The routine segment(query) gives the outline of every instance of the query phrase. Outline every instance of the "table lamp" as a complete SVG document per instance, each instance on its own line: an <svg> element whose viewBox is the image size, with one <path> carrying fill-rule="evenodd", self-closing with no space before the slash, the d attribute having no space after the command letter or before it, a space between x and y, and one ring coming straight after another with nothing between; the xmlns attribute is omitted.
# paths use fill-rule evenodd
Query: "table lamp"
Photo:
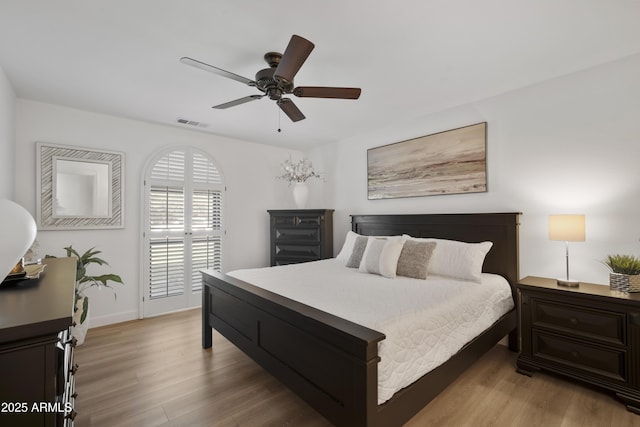
<svg viewBox="0 0 640 427"><path fill-rule="evenodd" d="M20 205L8 199L0 199L0 240L2 243L0 246L0 282L2 282L5 278L22 258L30 247L35 239L37 231L36 224L30 213Z"/></svg>
<svg viewBox="0 0 640 427"><path fill-rule="evenodd" d="M565 241L566 245L566 279L557 279L557 285L562 286L575 287L579 286L579 282L570 279L569 270L569 242L585 242L585 216L580 214L576 215L571 215L549 215L548 228L548 235L550 240L554 240Z"/></svg>

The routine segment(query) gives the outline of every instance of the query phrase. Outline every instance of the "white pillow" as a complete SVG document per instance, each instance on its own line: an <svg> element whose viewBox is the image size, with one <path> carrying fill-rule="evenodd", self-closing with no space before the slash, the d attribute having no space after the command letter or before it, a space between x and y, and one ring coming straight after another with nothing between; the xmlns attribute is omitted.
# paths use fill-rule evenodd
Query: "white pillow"
<svg viewBox="0 0 640 427"><path fill-rule="evenodd" d="M377 274L389 278L395 278L397 267L399 257L403 247L404 239L400 237L392 237L386 238L374 237L370 237L367 243L359 268L360 272Z"/></svg>
<svg viewBox="0 0 640 427"><path fill-rule="evenodd" d="M428 274L432 274L477 282L481 282L482 267L486 256L494 243L488 241L477 243L469 243L452 240L438 239L433 238L419 239L413 238L411 239L436 242L436 246L429 262L428 269Z"/></svg>
<svg viewBox="0 0 640 427"><path fill-rule="evenodd" d="M343 246L341 250L335 258L340 261L344 264L346 264L350 257L353 251L356 239L359 235L353 231L349 231L346 235L345 240Z"/></svg>

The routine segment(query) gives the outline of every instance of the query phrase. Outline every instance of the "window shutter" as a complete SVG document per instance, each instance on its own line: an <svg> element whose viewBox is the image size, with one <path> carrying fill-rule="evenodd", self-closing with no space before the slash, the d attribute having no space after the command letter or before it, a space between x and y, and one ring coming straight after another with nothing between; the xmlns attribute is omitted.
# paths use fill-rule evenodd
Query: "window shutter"
<svg viewBox="0 0 640 427"><path fill-rule="evenodd" d="M154 307L168 307L161 299L174 296L181 296L190 304L200 300L198 296L192 294L202 292L202 279L200 270L207 269L222 270L222 257L224 238L223 220L224 186L222 173L208 155L193 148L183 148L164 152L145 174L145 184L147 193L147 219L146 238L148 258L148 292L145 300L157 300Z"/></svg>
<svg viewBox="0 0 640 427"><path fill-rule="evenodd" d="M149 222L151 231L172 230L180 230L184 229L184 188L161 186L151 186L149 198Z"/></svg>
<svg viewBox="0 0 640 427"><path fill-rule="evenodd" d="M193 156L192 171L192 180L194 187L192 194L192 228L194 235L192 242L192 289L197 292L202 290L200 269L213 269L221 272L222 266L223 194L222 177L218 169L212 161L200 153L195 152ZM200 232L197 237L196 232Z"/></svg>
<svg viewBox="0 0 640 427"><path fill-rule="evenodd" d="M157 161L152 170L149 177L152 180L184 182L185 168L185 152L181 150L175 150L163 156Z"/></svg>
<svg viewBox="0 0 640 427"><path fill-rule="evenodd" d="M192 245L192 273L191 277L192 283L192 288L194 292L200 292L202 289L202 277L200 271L202 269L213 269L217 271L221 271L222 249L222 240L220 236L213 236L197 239L193 238Z"/></svg>
<svg viewBox="0 0 640 427"><path fill-rule="evenodd" d="M222 226L222 192L214 190L194 190L192 198L192 226L193 230L221 230Z"/></svg>
<svg viewBox="0 0 640 427"><path fill-rule="evenodd" d="M149 276L149 297L152 299L178 295L184 293L184 240L180 239L151 239L150 244L150 255L149 263L150 267Z"/></svg>
<svg viewBox="0 0 640 427"><path fill-rule="evenodd" d="M196 152L193 155L193 172L192 181L197 184L214 185L222 185L222 178L218 169L207 157L200 153Z"/></svg>

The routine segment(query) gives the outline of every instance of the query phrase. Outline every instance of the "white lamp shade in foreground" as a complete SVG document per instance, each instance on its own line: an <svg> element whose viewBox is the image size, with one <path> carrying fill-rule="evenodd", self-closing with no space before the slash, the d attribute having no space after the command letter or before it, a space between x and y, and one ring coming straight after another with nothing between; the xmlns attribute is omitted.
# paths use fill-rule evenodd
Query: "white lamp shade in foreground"
<svg viewBox="0 0 640 427"><path fill-rule="evenodd" d="M31 215L25 208L10 200L0 198L0 281L6 277L31 246L35 239L37 231L36 223Z"/></svg>

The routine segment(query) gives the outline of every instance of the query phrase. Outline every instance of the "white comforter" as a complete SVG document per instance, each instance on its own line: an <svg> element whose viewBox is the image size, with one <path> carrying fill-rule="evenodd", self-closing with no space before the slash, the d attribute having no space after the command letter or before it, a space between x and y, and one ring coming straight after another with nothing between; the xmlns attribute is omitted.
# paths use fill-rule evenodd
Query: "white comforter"
<svg viewBox="0 0 640 427"><path fill-rule="evenodd" d="M378 368L378 404L383 403L395 393L446 361L472 339L490 326L514 306L510 287L503 277L484 273L480 284L431 275L425 281L398 276L395 280L360 272L355 269L348 268L334 258L315 262L277 267L238 270L228 274L234 277L353 322L384 333L387 337L379 345L380 362Z"/></svg>

